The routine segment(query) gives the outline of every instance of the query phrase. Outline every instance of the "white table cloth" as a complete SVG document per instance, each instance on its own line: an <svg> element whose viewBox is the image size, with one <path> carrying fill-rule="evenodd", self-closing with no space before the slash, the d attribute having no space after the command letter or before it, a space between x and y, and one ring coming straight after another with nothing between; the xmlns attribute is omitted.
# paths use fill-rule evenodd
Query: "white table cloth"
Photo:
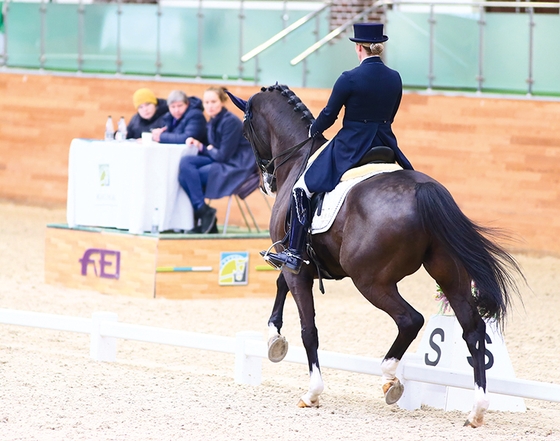
<svg viewBox="0 0 560 441"><path fill-rule="evenodd" d="M154 143L146 145L130 140L121 142L75 139L71 142L69 157L67 212L67 222L70 227L81 226L99 226L128 230L136 235L151 230L155 209L158 209L157 223L159 231L175 229L185 230L193 228L193 209L188 197L178 182L178 172L180 159L185 155L194 155L197 151L194 146Z"/></svg>

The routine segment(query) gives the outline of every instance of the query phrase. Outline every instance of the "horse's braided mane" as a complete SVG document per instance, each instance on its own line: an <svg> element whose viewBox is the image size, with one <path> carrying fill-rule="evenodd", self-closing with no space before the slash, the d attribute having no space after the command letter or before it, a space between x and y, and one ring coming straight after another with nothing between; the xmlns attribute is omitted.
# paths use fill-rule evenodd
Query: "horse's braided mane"
<svg viewBox="0 0 560 441"><path fill-rule="evenodd" d="M262 87L261 90L262 92L271 91L279 91L281 95L288 98L287 103L293 106L293 110L296 112L302 112L301 120L305 121L308 125L312 124L315 120L312 113L308 108L292 90L290 90L288 86L276 84L268 87Z"/></svg>

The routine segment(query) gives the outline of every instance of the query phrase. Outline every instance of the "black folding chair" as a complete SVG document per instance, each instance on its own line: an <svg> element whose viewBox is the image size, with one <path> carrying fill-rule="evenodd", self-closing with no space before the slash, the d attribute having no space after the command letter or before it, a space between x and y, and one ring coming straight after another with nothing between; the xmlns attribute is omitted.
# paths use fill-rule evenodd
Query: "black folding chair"
<svg viewBox="0 0 560 441"><path fill-rule="evenodd" d="M260 180L259 173L255 171L249 178L236 188L236 190L229 196L226 214L222 234L226 234L227 230L231 206L232 198L236 200L238 207L249 232L253 231L252 230L245 213L246 210L259 234L261 231L251 210L246 200L248 196L258 189ZM263 194L263 196L270 210L270 206L269 202ZM242 200L246 208L244 210L241 204Z"/></svg>

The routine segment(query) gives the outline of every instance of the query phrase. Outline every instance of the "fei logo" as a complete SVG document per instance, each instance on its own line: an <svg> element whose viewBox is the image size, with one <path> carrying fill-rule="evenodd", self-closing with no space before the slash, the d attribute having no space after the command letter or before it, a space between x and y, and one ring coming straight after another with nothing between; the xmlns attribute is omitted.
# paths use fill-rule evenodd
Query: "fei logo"
<svg viewBox="0 0 560 441"><path fill-rule="evenodd" d="M120 252L118 251L90 248L85 251L82 257L79 261L81 264L81 275L86 276L89 265L93 264L94 273L97 277L113 279L119 279L120 271Z"/></svg>

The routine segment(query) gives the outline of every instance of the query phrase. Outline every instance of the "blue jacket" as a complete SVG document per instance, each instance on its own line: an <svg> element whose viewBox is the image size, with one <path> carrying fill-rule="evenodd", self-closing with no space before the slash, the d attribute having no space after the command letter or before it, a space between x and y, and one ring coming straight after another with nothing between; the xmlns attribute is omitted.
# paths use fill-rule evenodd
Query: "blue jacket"
<svg viewBox="0 0 560 441"><path fill-rule="evenodd" d="M385 66L379 57L371 57L363 60L359 66L349 71L344 71L336 81L327 104L310 128L311 135L322 133L334 123L341 109L345 106L345 112L342 127L326 148L318 156L305 174L305 182L310 192L324 192L333 190L343 174L360 160L372 146L383 145L392 148L399 164L406 169L414 169L410 163L398 147L396 138L391 129L391 125L399 107L402 95L402 81L399 73Z"/></svg>
<svg viewBox="0 0 560 441"><path fill-rule="evenodd" d="M127 139L140 139L143 132L150 132L151 129L164 127L163 117L168 111L167 101L165 99L157 98L156 113L148 120L143 118L137 113L131 118L127 127Z"/></svg>
<svg viewBox="0 0 560 441"><path fill-rule="evenodd" d="M162 132L160 136L160 143L183 144L188 137L192 137L204 143L206 140L206 120L203 113L202 101L196 97L189 97L189 105L183 115L179 120L175 121L172 115L168 112L163 118L163 125L167 127L167 130Z"/></svg>
<svg viewBox="0 0 560 441"><path fill-rule="evenodd" d="M206 145L200 154L210 157L213 161L210 167L205 194L205 198L216 199L231 195L251 174L257 172L257 167L250 143L243 137L242 124L239 118L224 108L221 112L209 121L207 127L207 134L208 144L214 147L209 151Z"/></svg>

